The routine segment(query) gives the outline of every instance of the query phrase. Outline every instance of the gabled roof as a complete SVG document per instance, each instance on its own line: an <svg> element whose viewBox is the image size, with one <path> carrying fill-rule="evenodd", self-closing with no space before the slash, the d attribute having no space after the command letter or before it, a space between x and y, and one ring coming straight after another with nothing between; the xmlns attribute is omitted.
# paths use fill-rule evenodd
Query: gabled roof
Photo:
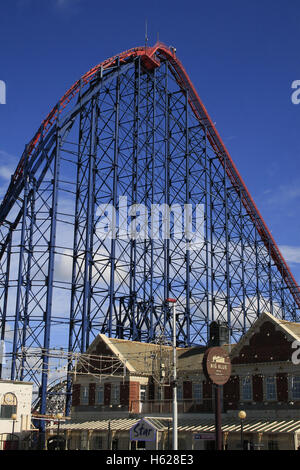
<svg viewBox="0 0 300 470"><path fill-rule="evenodd" d="M268 321L275 325L276 330L282 331L286 336L288 341L293 341L297 340L300 341L300 323L292 322L277 318L269 313L265 312L266 313L261 314L255 322L242 337L238 343L233 346L230 356L232 358L238 355L243 347L249 344L251 337L260 330L261 326L267 321Z"/></svg>
<svg viewBox="0 0 300 470"><path fill-rule="evenodd" d="M158 369L158 364L164 364L166 369L171 367L173 357L172 346L150 343L146 343L121 339L109 338L100 333L95 339L86 352L91 353L96 347L100 340L111 350L113 356L118 357L126 366L128 370L132 373L144 375L150 375L153 371ZM178 372L196 371L198 372L202 370L202 361L206 346L198 346L187 348L177 348L177 366Z"/></svg>
<svg viewBox="0 0 300 470"><path fill-rule="evenodd" d="M129 372L140 375L149 375L158 370L158 365L164 364L166 369L171 368L173 360L172 346L157 344L140 342L122 339L109 338L103 334L99 334L95 339L86 352L91 353L96 347L99 341L103 342L111 352L111 355L117 357L125 365ZM292 342L296 340L300 341L300 323L291 322L277 318L269 313L262 313L237 344L231 345L230 357L233 358L239 355L242 348L249 343L252 336L259 331L263 323L268 321L274 324L276 329L282 331L287 338L287 340ZM202 371L202 362L205 351L207 349L206 345L186 348L177 348L177 367L178 373L193 372L198 373ZM230 351L229 345L224 345L223 348Z"/></svg>

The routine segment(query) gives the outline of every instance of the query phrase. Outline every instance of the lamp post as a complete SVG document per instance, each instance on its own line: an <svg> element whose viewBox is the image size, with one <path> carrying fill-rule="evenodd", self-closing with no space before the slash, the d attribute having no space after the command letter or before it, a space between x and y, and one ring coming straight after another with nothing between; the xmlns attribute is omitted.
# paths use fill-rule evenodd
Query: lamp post
<svg viewBox="0 0 300 470"><path fill-rule="evenodd" d="M14 435L15 423L17 420L17 414L12 414L11 417L12 421L13 419L12 430L12 435Z"/></svg>
<svg viewBox="0 0 300 470"><path fill-rule="evenodd" d="M64 416L60 413L57 413L56 417L58 421L57 434L57 441L56 450L60 450L59 439L60 435L59 437L60 431L60 421L63 417Z"/></svg>
<svg viewBox="0 0 300 470"><path fill-rule="evenodd" d="M240 420L241 424L241 448L243 451L243 422L245 419L247 415L246 416L246 412L241 410L240 412L239 410L238 416Z"/></svg>
<svg viewBox="0 0 300 470"><path fill-rule="evenodd" d="M177 393L177 362L176 339L176 299L169 298L165 301L173 304L173 343L172 341L173 349L173 418L173 433L172 438L173 450L178 450L178 416Z"/></svg>
<svg viewBox="0 0 300 470"><path fill-rule="evenodd" d="M108 450L111 450L111 422L109 419L108 424L108 437L107 444Z"/></svg>

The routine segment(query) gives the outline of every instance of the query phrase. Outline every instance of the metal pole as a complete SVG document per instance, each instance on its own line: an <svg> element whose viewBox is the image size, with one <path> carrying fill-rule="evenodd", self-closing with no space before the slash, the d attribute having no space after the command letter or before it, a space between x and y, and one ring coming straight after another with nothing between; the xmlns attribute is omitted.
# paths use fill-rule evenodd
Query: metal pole
<svg viewBox="0 0 300 470"><path fill-rule="evenodd" d="M108 450L111 450L111 444L110 446L111 440L111 422L109 419L108 424Z"/></svg>
<svg viewBox="0 0 300 470"><path fill-rule="evenodd" d="M177 402L177 364L176 341L176 303L174 300L173 305L173 450L178 450L178 416L177 411L178 413Z"/></svg>
<svg viewBox="0 0 300 470"><path fill-rule="evenodd" d="M221 386L219 385L215 385L215 425L216 445L216 450L222 450L222 440L221 419Z"/></svg>
<svg viewBox="0 0 300 470"><path fill-rule="evenodd" d="M57 434L57 443L56 450L60 450L59 438L60 428L60 419L58 418Z"/></svg>
<svg viewBox="0 0 300 470"><path fill-rule="evenodd" d="M243 421L241 418L241 450L243 450Z"/></svg>

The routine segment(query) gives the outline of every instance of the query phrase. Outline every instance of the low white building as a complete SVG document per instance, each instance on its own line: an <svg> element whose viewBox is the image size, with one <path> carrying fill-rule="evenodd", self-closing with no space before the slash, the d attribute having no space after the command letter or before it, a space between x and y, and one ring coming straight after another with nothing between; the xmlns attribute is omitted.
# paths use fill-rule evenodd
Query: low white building
<svg viewBox="0 0 300 470"><path fill-rule="evenodd" d="M0 380L0 449L19 448L23 447L20 444L26 436L31 431L31 415L32 393L32 384L33 383L7 380ZM14 434L15 438L12 438L12 434Z"/></svg>

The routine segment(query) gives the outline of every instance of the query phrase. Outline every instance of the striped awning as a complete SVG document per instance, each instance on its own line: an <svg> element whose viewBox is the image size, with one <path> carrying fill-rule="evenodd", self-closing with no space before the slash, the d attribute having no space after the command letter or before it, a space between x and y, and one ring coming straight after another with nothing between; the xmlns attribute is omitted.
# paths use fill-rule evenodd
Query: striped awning
<svg viewBox="0 0 300 470"><path fill-rule="evenodd" d="M133 425L137 423L142 418L115 418L110 420L106 419L102 420L71 420L60 425L60 430L95 431L106 431L110 428L111 431L129 431ZM300 432L300 419L279 419L281 418L268 419L248 418L243 423L243 427L244 433L291 433ZM182 418L178 418L178 431L183 432L212 433L215 429L215 424L214 417L200 417ZM172 418L143 417L158 431L165 431L172 428ZM231 433L240 432L241 423L239 419L234 417L224 417L222 420L222 431ZM48 429L56 429L57 425L48 427Z"/></svg>

